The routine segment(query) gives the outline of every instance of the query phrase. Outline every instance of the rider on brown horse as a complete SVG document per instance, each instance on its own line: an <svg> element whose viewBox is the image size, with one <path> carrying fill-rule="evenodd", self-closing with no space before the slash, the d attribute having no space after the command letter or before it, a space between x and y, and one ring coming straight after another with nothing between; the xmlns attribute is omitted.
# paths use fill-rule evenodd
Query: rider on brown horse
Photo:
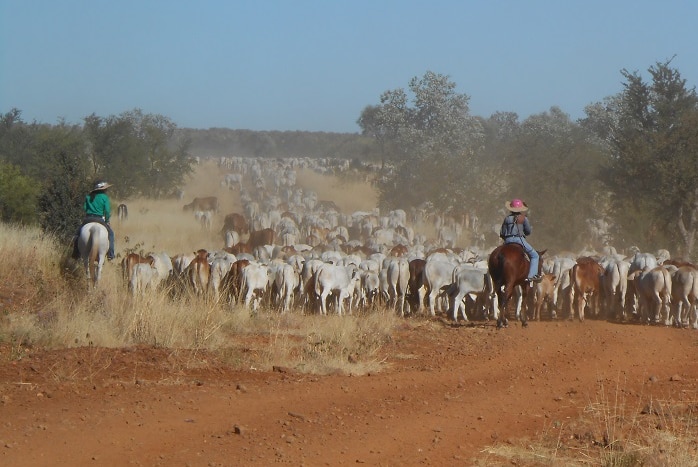
<svg viewBox="0 0 698 467"><path fill-rule="evenodd" d="M524 248L530 259L530 265L528 275L526 279L527 282L539 282L543 279L538 273L539 259L539 255L535 249L526 241L525 237L531 234L531 226L526 215L528 208L527 204L519 199L513 199L505 203L506 208L509 210L509 214L505 217L500 230L500 237L507 243L518 243Z"/></svg>

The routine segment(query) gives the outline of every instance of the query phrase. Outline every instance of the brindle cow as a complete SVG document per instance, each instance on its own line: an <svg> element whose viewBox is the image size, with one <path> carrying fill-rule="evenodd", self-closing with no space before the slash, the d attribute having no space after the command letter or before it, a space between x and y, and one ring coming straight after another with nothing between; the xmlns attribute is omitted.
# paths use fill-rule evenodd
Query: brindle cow
<svg viewBox="0 0 698 467"><path fill-rule="evenodd" d="M218 198L213 196L208 197L194 198L192 202L183 206L183 211L208 211L219 212L219 205Z"/></svg>

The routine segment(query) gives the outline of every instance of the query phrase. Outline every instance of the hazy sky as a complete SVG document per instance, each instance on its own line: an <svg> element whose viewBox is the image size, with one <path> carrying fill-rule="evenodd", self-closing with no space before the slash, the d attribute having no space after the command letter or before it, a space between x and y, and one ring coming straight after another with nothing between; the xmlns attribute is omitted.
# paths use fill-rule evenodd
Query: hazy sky
<svg viewBox="0 0 698 467"><path fill-rule="evenodd" d="M557 105L574 119L582 117L586 105L622 91L621 68L643 73L652 65L676 56L672 63L692 87L698 82L698 1L680 0L429 0L252 0L248 1L120 0L0 0L0 113L19 108L25 121L79 123L91 113L104 117L137 108L171 118L179 127L358 132L357 120L364 106L377 104L382 91L408 87L409 80L430 70L447 76L458 85L455 91L469 95L472 114L487 117L497 111L516 111L522 119Z"/></svg>

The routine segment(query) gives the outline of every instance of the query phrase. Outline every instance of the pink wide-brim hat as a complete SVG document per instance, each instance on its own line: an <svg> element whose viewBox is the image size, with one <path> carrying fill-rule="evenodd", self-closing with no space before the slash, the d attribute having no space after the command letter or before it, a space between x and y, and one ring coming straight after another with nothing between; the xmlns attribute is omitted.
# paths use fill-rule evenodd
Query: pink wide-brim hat
<svg viewBox="0 0 698 467"><path fill-rule="evenodd" d="M529 209L526 203L520 199L513 199L510 201L505 202L505 206L509 211L514 212L525 212Z"/></svg>

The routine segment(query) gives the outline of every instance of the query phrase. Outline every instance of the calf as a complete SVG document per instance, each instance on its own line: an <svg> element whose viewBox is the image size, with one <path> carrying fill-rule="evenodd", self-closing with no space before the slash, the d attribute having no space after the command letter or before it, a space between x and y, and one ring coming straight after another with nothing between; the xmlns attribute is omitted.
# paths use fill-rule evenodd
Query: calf
<svg viewBox="0 0 698 467"><path fill-rule="evenodd" d="M117 217L120 222L127 220L128 216L128 210L127 205L122 203L117 206Z"/></svg>
<svg viewBox="0 0 698 467"><path fill-rule="evenodd" d="M487 270L478 269L468 265L462 265L455 268L452 273L452 282L442 287L449 299L449 312L454 322L458 322L458 315L460 311L464 321L468 322L468 318L466 314L465 299L469 297L483 305L487 297L487 286L486 282Z"/></svg>
<svg viewBox="0 0 698 467"><path fill-rule="evenodd" d="M152 265L153 261L152 257L144 257L137 253L131 253L128 254L123 258L121 263L122 271L122 276L124 280L128 284L130 284L133 273L133 269L136 264L140 264L142 263Z"/></svg>
<svg viewBox="0 0 698 467"><path fill-rule="evenodd" d="M533 285L534 293L530 295L533 299L533 303L528 305L533 311L531 318L533 320L540 320L541 312L542 309L545 305L549 312L551 319L556 317L554 298L555 286L555 275L551 273L547 274L543 274L541 282L537 283Z"/></svg>
<svg viewBox="0 0 698 467"><path fill-rule="evenodd" d="M207 231L211 229L213 220L213 211L207 211L195 211L194 214L195 218L200 224L203 229Z"/></svg>

